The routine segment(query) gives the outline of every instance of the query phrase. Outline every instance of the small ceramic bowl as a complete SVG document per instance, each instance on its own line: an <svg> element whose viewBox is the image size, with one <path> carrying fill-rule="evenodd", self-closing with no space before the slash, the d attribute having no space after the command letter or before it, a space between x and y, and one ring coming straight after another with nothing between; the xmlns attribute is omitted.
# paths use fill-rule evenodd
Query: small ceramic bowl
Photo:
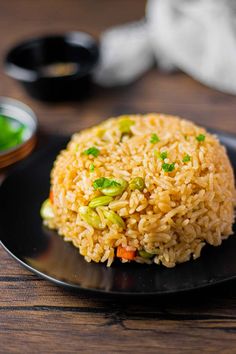
<svg viewBox="0 0 236 354"><path fill-rule="evenodd" d="M25 132L23 136L23 141L19 144L15 146L5 150L0 151L0 171L9 166L13 164L27 156L33 149L35 145L36 141L37 119L33 111L26 105L14 99L4 97L0 97L0 114L17 122L26 127Z"/></svg>
<svg viewBox="0 0 236 354"><path fill-rule="evenodd" d="M91 86L91 77L99 57L99 51L97 43L91 36L86 33L80 32L69 32L62 35L53 35L34 38L19 44L10 50L5 57L5 70L7 74L22 84L28 94L38 99L48 101L58 101L78 99L89 94Z"/></svg>

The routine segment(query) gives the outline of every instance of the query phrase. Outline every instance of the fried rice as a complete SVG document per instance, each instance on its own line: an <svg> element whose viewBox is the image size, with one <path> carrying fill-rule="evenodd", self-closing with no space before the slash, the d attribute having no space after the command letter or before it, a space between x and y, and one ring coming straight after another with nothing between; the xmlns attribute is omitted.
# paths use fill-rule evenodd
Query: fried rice
<svg viewBox="0 0 236 354"><path fill-rule="evenodd" d="M65 241L71 241L88 262L106 262L109 267L117 256L122 262L135 261L141 263L154 263L173 268L178 263L198 258L204 245L218 246L232 234L232 225L234 221L235 189L233 171L225 149L219 142L217 137L189 121L176 117L160 114L147 114L145 115L128 115L109 119L98 125L73 135L66 149L59 153L51 173L51 197L48 201L51 212L48 216L43 213L45 225L58 231Z"/></svg>

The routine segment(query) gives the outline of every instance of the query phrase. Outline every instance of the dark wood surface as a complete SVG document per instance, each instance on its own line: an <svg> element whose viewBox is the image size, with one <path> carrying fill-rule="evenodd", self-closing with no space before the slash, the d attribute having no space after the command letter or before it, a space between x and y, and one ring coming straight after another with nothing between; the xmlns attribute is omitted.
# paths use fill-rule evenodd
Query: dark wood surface
<svg viewBox="0 0 236 354"><path fill-rule="evenodd" d="M110 298L65 290L35 276L15 262L4 250L0 247L0 353L130 353L236 353L236 282L234 281L206 290L162 298L146 299L128 299ZM81 103L49 105L30 99L15 82L5 76L1 65L0 76L0 95L8 96L19 99L31 106L38 116L41 130L59 133L71 133L113 115L132 112L148 112L152 111L179 114L198 123L236 133L236 97L217 92L206 87L181 73L170 75L161 73L153 69L134 84L130 86L112 90L96 89L93 97ZM141 18L144 12L145 0L39 0L0 0L0 59L13 43L23 38L49 31L80 30L88 31L97 37L106 28L113 25Z"/></svg>

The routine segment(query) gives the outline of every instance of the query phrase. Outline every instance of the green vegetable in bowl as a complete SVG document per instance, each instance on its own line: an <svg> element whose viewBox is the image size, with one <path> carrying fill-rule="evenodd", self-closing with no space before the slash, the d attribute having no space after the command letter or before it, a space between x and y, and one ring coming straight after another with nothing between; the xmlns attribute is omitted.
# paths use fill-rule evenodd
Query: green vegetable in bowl
<svg viewBox="0 0 236 354"><path fill-rule="evenodd" d="M1 115L0 116L0 151L8 150L9 149L22 143L24 139L24 133L26 129L26 127L21 123L12 118Z"/></svg>

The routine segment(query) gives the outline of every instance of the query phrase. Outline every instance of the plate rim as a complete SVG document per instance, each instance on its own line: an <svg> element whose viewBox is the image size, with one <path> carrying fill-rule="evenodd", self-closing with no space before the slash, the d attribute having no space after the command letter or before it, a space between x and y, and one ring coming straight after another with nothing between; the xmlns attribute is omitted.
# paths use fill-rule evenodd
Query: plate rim
<svg viewBox="0 0 236 354"><path fill-rule="evenodd" d="M111 290L107 290L96 288L89 288L83 287L79 285L64 282L46 274L29 265L18 257L6 247L0 239L0 244L7 253L15 260L21 265L25 268L41 278L46 280L60 287L73 290L88 292L95 294L102 294L118 296L130 296L128 297L136 296L134 297L141 296L153 296L172 295L181 294L189 292L196 290L200 290L231 281L236 279L236 274L223 279L219 279L211 282L207 282L200 285L190 287L186 288L181 288L177 290L163 290L160 292L156 291L152 291L148 292L147 291L141 292L117 291Z"/></svg>

